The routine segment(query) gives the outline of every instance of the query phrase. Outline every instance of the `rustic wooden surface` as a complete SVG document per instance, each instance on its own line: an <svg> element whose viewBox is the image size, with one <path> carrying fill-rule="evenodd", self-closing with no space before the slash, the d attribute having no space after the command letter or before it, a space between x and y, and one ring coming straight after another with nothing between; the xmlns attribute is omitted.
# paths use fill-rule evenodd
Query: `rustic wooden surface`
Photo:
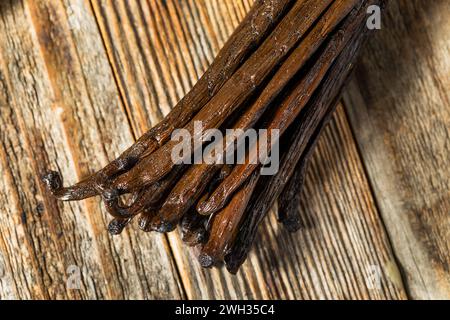
<svg viewBox="0 0 450 320"><path fill-rule="evenodd" d="M364 90L353 84L348 92L346 109L342 105L320 141L309 171L301 205L303 228L298 234L288 234L277 223L273 213L261 228L255 248L237 276L231 276L223 270L202 270L175 233L167 235L145 234L132 227L118 237L110 237L104 229L108 220L97 199L76 203L58 203L45 193L38 177L49 167L60 170L68 183L77 181L115 157L148 128L158 122L197 80L250 7L252 0L150 0L146 1L66 0L7 0L0 2L0 174L0 263L0 299L35 298L111 299L118 298L157 299L278 298L289 299L393 299L444 297L449 296L448 219L449 204L448 191L448 58L448 23L443 10L448 7L444 0L437 0L422 13L406 0L396 2L386 18L384 28L371 43L357 77ZM81 284L79 290L67 287L73 267L80 268ZM416 36L408 31L416 15L427 30L415 25ZM400 58L416 59L412 67ZM433 15L443 16L440 24ZM396 62L394 70L387 62ZM423 7L419 0L410 2Z"/></svg>
<svg viewBox="0 0 450 320"><path fill-rule="evenodd" d="M384 29L368 46L346 97L351 123L383 220L408 284L409 293L412 297L425 299L450 298L450 122L450 2L446 0L423 1L419 0L392 1L387 13Z"/></svg>

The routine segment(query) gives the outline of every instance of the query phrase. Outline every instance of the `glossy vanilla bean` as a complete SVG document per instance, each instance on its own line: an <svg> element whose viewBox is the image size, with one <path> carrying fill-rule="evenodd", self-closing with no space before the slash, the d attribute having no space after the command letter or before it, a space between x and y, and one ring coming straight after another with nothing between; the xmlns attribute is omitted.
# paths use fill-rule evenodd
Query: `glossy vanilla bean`
<svg viewBox="0 0 450 320"><path fill-rule="evenodd" d="M255 172L252 176L233 197L227 206L213 216L210 223L209 234L209 238L205 245L202 248L198 259L201 265L206 268L211 267L223 261L224 256L236 237L239 230L239 226L247 206L255 189L257 183L260 177L259 173Z"/></svg>
<svg viewBox="0 0 450 320"><path fill-rule="evenodd" d="M42 179L54 196L64 201L71 201L80 200L98 195L102 193L106 185L116 177L136 165L141 160L151 154L160 146L168 140L173 130L185 126L198 111L213 97L253 51L270 33L287 11L295 0L258 0L216 57L210 67L192 89L173 109L164 120L144 134L137 142L104 168L80 182L72 186L64 188L62 179L59 173L52 171L43 176Z"/></svg>
<svg viewBox="0 0 450 320"><path fill-rule="evenodd" d="M355 35L335 62L328 74L301 117L294 124L295 130L288 138L288 151L283 154L280 163L280 169L276 175L262 177L252 198L245 214L245 218L239 230L238 235L231 249L225 257L225 263L228 270L232 273L236 273L246 258L256 235L258 227L279 196L292 175L298 162L315 132L321 129L327 111L335 105L341 90L352 68L358 52L363 41L366 29L361 25Z"/></svg>
<svg viewBox="0 0 450 320"><path fill-rule="evenodd" d="M331 38L320 53L317 59L303 77L294 90L294 94L281 103L267 127L269 131L278 129L281 136L289 126L296 118L307 103L314 92L335 60L346 46L355 32L358 30L365 16L365 6L358 6L352 10L339 29L334 31ZM247 163L240 165L236 165L231 173L213 193L207 201L197 205L197 210L202 214L211 214L221 209L229 200L233 194L248 178L254 171L260 167L260 159L252 158ZM272 145L278 141L270 141L270 135L259 135L259 140L269 141L269 154ZM351 9L351 6L340 7L344 18ZM256 144L249 153L253 155L258 155L258 145ZM339 15L338 11L332 14Z"/></svg>
<svg viewBox="0 0 450 320"><path fill-rule="evenodd" d="M291 177L278 198L278 221L290 232L296 232L301 228L300 209L300 204L302 195L302 191L305 180L306 174L310 161L322 132L330 120L335 111L335 107L330 107L323 120L310 139Z"/></svg>
<svg viewBox="0 0 450 320"><path fill-rule="evenodd" d="M220 127L232 114L236 110L248 99L269 76L277 65L286 57L291 49L296 46L299 41L332 1L328 0L300 0L295 2L292 8L271 34L263 43L233 75L216 94L199 112L189 123L185 128L190 134L193 141L202 141L205 136L205 130ZM122 175L112 184L112 188L125 192L152 184L163 176L173 168L174 164L171 158L172 149L179 143L175 141L169 141L130 170ZM194 127L196 122L201 122L204 130L197 136Z"/></svg>
<svg viewBox="0 0 450 320"><path fill-rule="evenodd" d="M252 128L269 106L279 94L281 91L312 55L322 43L325 39L322 35L329 33L342 19L346 13L348 13L356 1L341 0L333 3L323 16L287 60L279 69L273 78L255 101L239 118L233 129L241 129L243 133L247 129ZM187 201L195 201L192 196L201 191L202 182L207 182L213 173L221 167L220 165L208 164L202 164L192 167L189 171L180 181L179 185L170 196L162 210L161 217L162 222L166 221L168 226L173 225L182 213L180 209L189 205ZM240 137L237 134L232 137L227 136L224 140L222 150L229 150ZM225 155L221 154L213 156L223 159ZM199 212L206 215L210 213L201 210L200 208Z"/></svg>
<svg viewBox="0 0 450 320"><path fill-rule="evenodd" d="M187 245L192 246L196 246L203 243L207 241L208 235L208 227L211 217L207 216L201 215L195 210L195 207L191 207L183 217L180 222L180 230L182 239ZM218 174L213 180L208 187L206 192L199 199L207 198L212 191L231 171L231 165L224 165Z"/></svg>
<svg viewBox="0 0 450 320"><path fill-rule="evenodd" d="M183 217L180 223L180 228L181 238L184 243L189 246L193 247L203 243L207 240L207 231L206 226L208 218L204 216L200 215L196 212L195 208L191 208Z"/></svg>
<svg viewBox="0 0 450 320"><path fill-rule="evenodd" d="M195 206L196 202L205 194L205 197L209 195L216 186L225 179L231 171L231 166L225 165L221 166L218 171L214 170L204 171L203 174L198 174L196 169L198 165L192 165L180 179L158 210L158 214L153 217L148 228L161 233L173 231L178 223L186 212Z"/></svg>
<svg viewBox="0 0 450 320"><path fill-rule="evenodd" d="M108 213L115 218L110 223L108 227L109 234L116 235L121 233L126 226L130 223L135 216L144 212L145 211L149 212L153 209L157 209L161 202L177 182L180 176L185 170L185 166L177 166L164 178L145 189L142 189L134 194L130 205L124 206L120 204L120 200L117 196L104 197L103 200ZM148 221L142 221L145 219L141 219L139 226L147 225Z"/></svg>

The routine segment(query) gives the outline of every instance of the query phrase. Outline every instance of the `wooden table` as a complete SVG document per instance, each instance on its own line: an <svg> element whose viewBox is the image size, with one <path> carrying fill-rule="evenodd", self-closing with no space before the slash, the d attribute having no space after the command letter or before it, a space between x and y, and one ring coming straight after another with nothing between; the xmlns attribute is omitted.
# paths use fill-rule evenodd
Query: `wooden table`
<svg viewBox="0 0 450 320"><path fill-rule="evenodd" d="M122 236L111 238L105 230L108 219L97 198L77 203L58 203L46 193L39 177L48 167L60 170L68 183L77 181L113 159L147 129L159 121L193 85L251 6L251 0L91 0L2 0L0 7L0 298L117 299L241 298L288 299L404 299L450 298L449 212L450 208L450 106L449 102L450 4L447 0L393 0L383 18L383 28L371 41L333 121L321 138L308 175L301 206L303 229L296 234L289 234L279 227L273 213L261 229L255 249L237 276L231 276L223 270L203 270L175 233L164 235L143 233L131 227Z"/></svg>

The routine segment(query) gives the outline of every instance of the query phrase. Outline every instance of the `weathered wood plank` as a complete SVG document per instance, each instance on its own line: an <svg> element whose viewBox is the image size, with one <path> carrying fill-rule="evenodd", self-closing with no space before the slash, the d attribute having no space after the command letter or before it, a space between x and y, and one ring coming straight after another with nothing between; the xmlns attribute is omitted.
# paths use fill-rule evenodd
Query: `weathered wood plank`
<svg viewBox="0 0 450 320"><path fill-rule="evenodd" d="M450 174L449 148L450 130L450 104L449 100L450 84L450 2L445 0L422 1L418 0L391 1L383 22L383 29L369 45L346 98L346 102L352 125L377 201L394 248L405 275L408 290L413 298L422 299L437 298L450 299Z"/></svg>
<svg viewBox="0 0 450 320"><path fill-rule="evenodd" d="M2 129L0 155L1 171L7 177L2 183L2 215L0 248L4 269L13 274L0 280L9 298L176 298L183 297L166 238L129 231L121 239L110 239L105 230L107 220L96 199L77 204L61 204L50 198L39 181L39 176L50 166L59 169L72 183L89 174L90 170L105 164L133 141L132 135L100 36L88 2L78 1L7 1L1 3L0 68L2 84L0 92ZM79 266L81 274L81 290L68 290L66 270L71 266ZM144 261L152 261L148 266Z"/></svg>
<svg viewBox="0 0 450 320"><path fill-rule="evenodd" d="M342 109L340 109L337 119L327 131L320 144L319 151L312 165L313 174L309 174L305 195L306 202L303 207L305 226L303 231L295 235L289 235L279 228L273 217L262 228L256 249L237 276L231 276L222 270L203 270L199 267L194 254L182 244L177 234L173 233L168 236L187 297L194 298L406 298L386 235L371 196L361 163ZM109 56L123 95L128 102L127 109L136 135L140 135L186 93L200 75L249 8L247 3L238 1L200 0L134 2L125 4L113 1L92 0L93 8L108 50ZM136 79L165 90L155 90L150 87L141 87L145 95L138 95L133 92L139 84ZM380 286L371 288L369 281L374 270L379 272ZM146 110L158 110L152 118L146 117ZM143 62L156 68L135 68ZM135 46L136 42L141 45L138 50Z"/></svg>

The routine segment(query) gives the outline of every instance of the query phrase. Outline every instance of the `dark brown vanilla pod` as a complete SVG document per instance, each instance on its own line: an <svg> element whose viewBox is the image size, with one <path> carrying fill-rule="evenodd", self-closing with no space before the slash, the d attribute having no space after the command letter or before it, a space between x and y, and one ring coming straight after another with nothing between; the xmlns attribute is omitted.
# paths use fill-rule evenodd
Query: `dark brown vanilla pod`
<svg viewBox="0 0 450 320"><path fill-rule="evenodd" d="M180 229L182 240L189 246L196 246L203 243L207 240L208 234L207 227L210 217L201 215L200 216L193 206L186 214L185 214L180 222ZM224 165L220 171L213 180L208 187L206 192L202 195L200 199L208 197L210 192L231 172L231 165Z"/></svg>
<svg viewBox="0 0 450 320"><path fill-rule="evenodd" d="M120 204L120 199L115 196L108 198L103 197L104 203L108 213L115 218L110 223L108 227L109 234L116 235L121 233L126 226L131 222L134 217L146 211L150 211L153 209L157 209L163 199L171 190L185 170L185 166L177 166L164 178L145 189L135 192L130 205L126 206ZM144 219L140 219L139 226L148 226L148 222Z"/></svg>
<svg viewBox="0 0 450 320"><path fill-rule="evenodd" d="M306 173L312 156L319 139L323 130L329 122L335 110L336 107L331 107L311 138L294 171L294 172L278 198L278 220L288 231L293 233L298 231L301 227L300 211L300 204L302 195L302 191L305 180ZM338 104L334 103L334 106Z"/></svg>
<svg viewBox="0 0 450 320"><path fill-rule="evenodd" d="M256 100L239 118L233 129L240 129L244 131L253 127L268 107L292 78L325 40L322 34L329 34L351 9L356 1L344 1L340 1L334 2L300 44L276 73L274 77ZM187 198L185 191L200 190L203 179L200 177L210 177L214 171L219 169L221 165L215 165L202 164L193 167L188 174L185 175L180 182L180 188L174 191L168 203L174 206L183 206ZM230 138L228 135L224 141L222 150L229 150L240 137L237 134ZM167 216L165 220L174 220L179 212L175 209L170 209L165 212L172 212L172 218ZM206 215L210 213L203 211L199 206L199 212ZM213 155L221 158L225 158L223 154L219 155ZM181 203L175 203L174 198Z"/></svg>
<svg viewBox="0 0 450 320"><path fill-rule="evenodd" d="M296 0L259 0L254 3L251 10L233 33L212 63L206 72L198 82L195 87L201 87L201 93L192 90L183 100L188 100L179 107L175 107L166 120L162 121L157 130L156 139L160 145L168 140L173 130L185 126L192 118L222 87L253 51L268 37L275 26L279 23L281 19Z"/></svg>
<svg viewBox="0 0 450 320"><path fill-rule="evenodd" d="M279 130L280 135L284 133L291 123L295 120L325 76L332 64L349 42L352 36L358 31L365 16L365 6L357 6L345 19L341 27L334 31L324 47L319 53L317 59L314 59L312 66L301 76L300 81L296 84L292 94L285 100L281 104L276 110L267 127L269 133L273 130ZM214 192L207 201L197 205L197 210L202 214L211 214L221 209L228 201L233 194L248 178L255 170L260 167L260 159L253 158L241 165L236 165L231 173ZM270 134L262 135L257 139L268 141L269 150L266 151L270 154L271 145L277 141L270 142ZM259 155L257 149L259 144L255 144L249 154ZM345 7L343 11L346 15L350 7Z"/></svg>
<svg viewBox="0 0 450 320"><path fill-rule="evenodd" d="M183 127L217 92L253 51L271 32L295 0L259 0L254 3L251 10L226 43L206 72L187 95L176 105L166 118L140 138L136 143L101 170L80 182L72 186L64 188L61 176L56 172L49 172L42 179L54 196L64 201L72 201L81 200L101 194L105 187L112 179L136 165L139 161L152 153L162 144L168 140L173 129Z"/></svg>
<svg viewBox="0 0 450 320"><path fill-rule="evenodd" d="M243 64L214 96L185 127L195 141L201 141L205 136L205 130L218 128L257 90L283 60L320 16L332 1L328 0L300 0L295 2L292 8L271 34L253 54ZM130 170L117 178L112 185L112 188L125 192L154 183L172 169L174 165L171 159L171 153L177 142L169 141ZM204 129L198 137L195 133L194 127L197 122L201 122Z"/></svg>
<svg viewBox="0 0 450 320"><path fill-rule="evenodd" d="M172 231L183 216L187 212L194 206L198 200L209 195L212 191L231 171L231 165L211 165L208 170L200 170L204 167L204 163L199 165L192 165L180 179L163 203L156 216L152 220L149 228L155 231L162 232L168 232Z"/></svg>
<svg viewBox="0 0 450 320"><path fill-rule="evenodd" d="M181 238L184 243L189 246L193 247L202 244L206 241L208 236L207 233L206 225L209 218L198 214L195 209L196 208L191 208L183 217L180 223L180 228Z"/></svg>
<svg viewBox="0 0 450 320"><path fill-rule="evenodd" d="M301 227L300 206L304 182L309 163L309 156L304 155L300 160L292 176L280 195L278 202L278 221L291 233L297 232ZM312 146L308 146L306 153L309 154L313 150Z"/></svg>
<svg viewBox="0 0 450 320"><path fill-rule="evenodd" d="M207 187L209 182L212 180L216 172L213 170L206 171L199 175L194 174L196 170L196 165L190 167L186 173L178 182L167 198L164 202L157 215L152 219L150 228L155 231L160 232L168 232L173 231L180 220L187 211L193 206L195 206L196 201L200 198Z"/></svg>
<svg viewBox="0 0 450 320"><path fill-rule="evenodd" d="M253 195L245 214L244 220L240 227L237 237L230 250L225 257L225 264L230 273L236 273L246 258L256 235L258 227L279 196L292 175L301 156L317 130L321 130L323 122L327 121L326 117L327 111L335 105L344 84L350 72L363 41L367 30L363 22L355 35L335 62L308 106L303 112L303 116L296 120L294 133L291 134L287 149L282 156L280 163L280 171L275 175L262 177Z"/></svg>
<svg viewBox="0 0 450 320"><path fill-rule="evenodd" d="M106 192L103 193L103 199L108 213L114 217L119 218L125 218L135 216L145 208L156 207L164 199L186 170L187 166L183 165L175 166L175 168L160 180L151 185L146 188L141 189L135 193L136 195L129 206L121 206L119 197L115 194L110 195Z"/></svg>
<svg viewBox="0 0 450 320"><path fill-rule="evenodd" d="M207 242L202 248L198 258L200 263L203 267L208 268L223 262L224 256L236 237L244 213L258 181L260 177L259 172L255 172L252 176L233 197L227 206L213 216L210 222L209 233L209 237Z"/></svg>

